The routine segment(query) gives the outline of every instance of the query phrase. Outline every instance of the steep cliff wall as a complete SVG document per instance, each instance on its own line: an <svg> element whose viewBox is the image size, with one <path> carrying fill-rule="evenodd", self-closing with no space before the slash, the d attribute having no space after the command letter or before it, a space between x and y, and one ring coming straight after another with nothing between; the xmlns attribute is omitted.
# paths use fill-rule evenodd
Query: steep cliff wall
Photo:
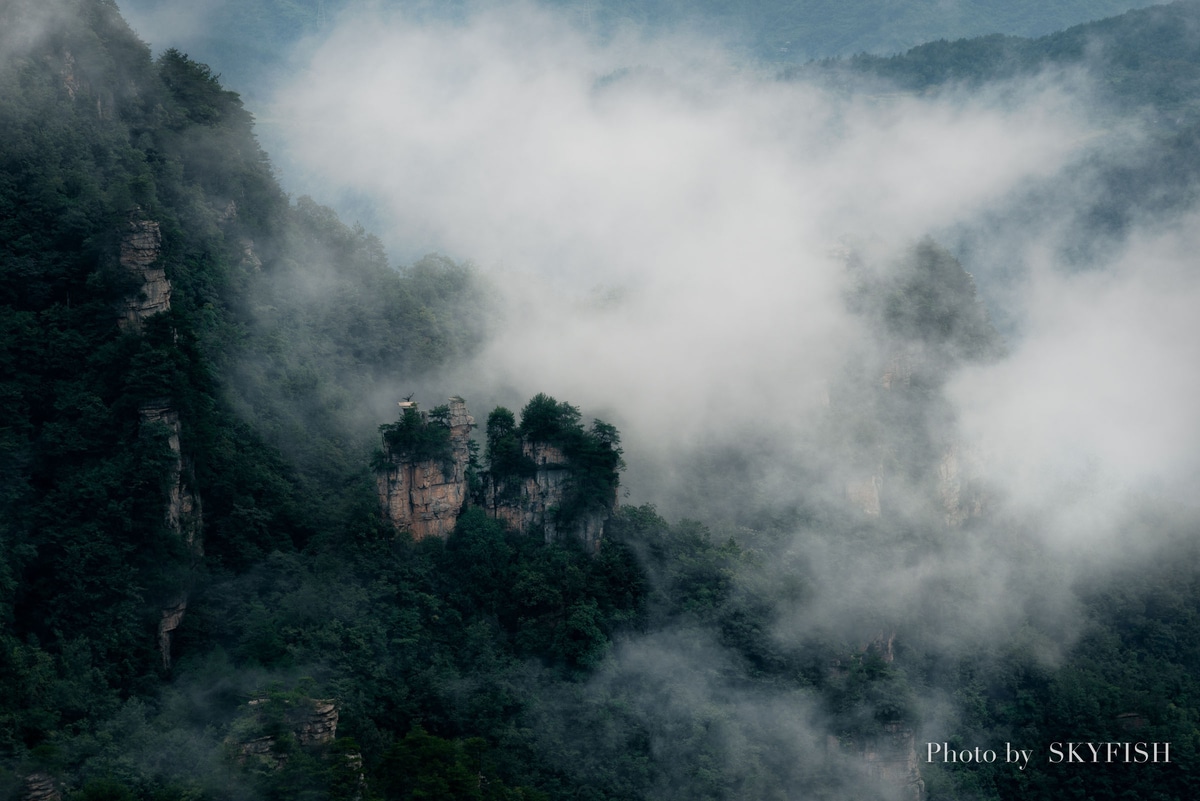
<svg viewBox="0 0 1200 801"><path fill-rule="evenodd" d="M399 445L389 445L385 434L385 462L377 474L378 493L384 516L397 530L410 532L416 540L431 536L446 537L451 533L463 509L471 505L481 506L488 516L521 533L541 534L548 543L561 536L576 536L590 552L598 552L606 523L616 500L615 489L602 508L587 508L570 515L565 524L563 511L570 503L579 478L579 470L561 446L545 441L521 440L520 447L525 467L519 474L496 478L476 468L478 480L474 491L468 478L472 468L470 431L476 426L462 398L451 398L444 421L449 430L449 447L442 454L430 457L415 454ZM422 412L423 425L442 425ZM404 414L415 410L415 403L400 403Z"/></svg>
<svg viewBox="0 0 1200 801"><path fill-rule="evenodd" d="M165 401L143 405L140 410L142 426L164 425L168 432L168 445L174 456L169 471L165 515L167 525L186 545L194 560L203 556L201 504L198 496L188 482L181 447L179 414ZM177 594L161 610L157 636L158 646L164 669L171 667L171 635L181 624L187 608L188 587L180 587Z"/></svg>
<svg viewBox="0 0 1200 801"><path fill-rule="evenodd" d="M161 250L161 234L158 222L143 219L136 209L131 215L120 245L120 265L140 277L142 284L139 294L127 299L120 322L122 328L140 328L146 318L170 309L172 287L161 266L156 266Z"/></svg>
<svg viewBox="0 0 1200 801"><path fill-rule="evenodd" d="M453 529L468 499L467 470L470 463L470 433L475 424L462 399L457 397L449 399L449 414L446 421L449 429L449 443L448 458L413 458L408 454L389 451L386 455L387 466L377 473L377 486L385 518L399 530L409 531L416 541L431 536L446 537Z"/></svg>
<svg viewBox="0 0 1200 801"><path fill-rule="evenodd" d="M978 455L971 450L952 442L944 451L937 467L938 496L946 525L952 529L961 526L968 520L981 517L986 507L986 495L979 481L982 469Z"/></svg>
<svg viewBox="0 0 1200 801"><path fill-rule="evenodd" d="M331 745L337 737L339 713L335 699L304 698L290 699L255 698L247 702L252 712L249 719L241 720L237 728L258 735L244 738L236 736L227 741L232 747L240 764L254 763L274 769L281 767L287 760L288 754L279 750L279 738L277 734L262 734L263 730L288 731L299 746L306 748Z"/></svg>
<svg viewBox="0 0 1200 801"><path fill-rule="evenodd" d="M871 737L864 738L858 745L858 751L862 758L866 774L888 789L893 790L900 801L925 801L925 785L919 770L919 760L912 728L906 723L897 721L883 724L882 731Z"/></svg>
<svg viewBox="0 0 1200 801"><path fill-rule="evenodd" d="M525 440L522 444L522 453L535 467L531 476L495 480L489 476L484 479L484 507L487 514L515 530L527 533L541 532L548 543L562 535L575 536L591 552L598 552L605 524L609 515L608 510L586 512L578 515L560 531L559 511L570 491L574 471L569 459L560 447L550 443Z"/></svg>
<svg viewBox="0 0 1200 801"><path fill-rule="evenodd" d="M25 777L25 789L23 795L24 801L61 801L62 794L57 781L47 773L41 772L35 772Z"/></svg>

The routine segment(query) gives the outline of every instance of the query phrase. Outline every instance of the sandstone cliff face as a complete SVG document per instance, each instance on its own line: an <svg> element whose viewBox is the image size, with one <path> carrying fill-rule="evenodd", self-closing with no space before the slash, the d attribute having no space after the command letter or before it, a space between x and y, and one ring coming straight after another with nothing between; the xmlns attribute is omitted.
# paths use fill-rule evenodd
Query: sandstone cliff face
<svg viewBox="0 0 1200 801"><path fill-rule="evenodd" d="M399 530L409 531L416 541L431 536L446 537L452 531L468 498L466 473L470 460L470 433L476 424L462 399L456 397L449 400L449 416L451 459L430 459L415 461L389 456L389 467L377 474L377 486L385 517Z"/></svg>
<svg viewBox="0 0 1200 801"><path fill-rule="evenodd" d="M925 801L925 784L920 772L920 760L915 745L915 734L909 722L900 719L880 724L873 730L843 737L827 735L826 752L848 762L849 766L857 769L882 791L883 797L900 801ZM877 659L888 665L895 661L896 632L892 629L881 629L861 640L855 653L834 659L826 668L828 680L836 684L848 680L851 676L853 664L865 658Z"/></svg>
<svg viewBox="0 0 1200 801"><path fill-rule="evenodd" d="M62 795L55 779L47 773L38 772L25 776L25 788L23 796L25 801L61 801Z"/></svg>
<svg viewBox="0 0 1200 801"><path fill-rule="evenodd" d="M283 702L286 707L282 712L282 722L300 746L305 747L331 745L336 738L339 715L336 703L333 699L302 698L294 701ZM231 743L240 764L255 762L276 769L287 761L287 754L279 752L277 736L263 735ZM254 711L253 725L261 731L269 715L267 711L273 701L263 698L250 700L249 705ZM276 715L280 710L272 710Z"/></svg>
<svg viewBox="0 0 1200 801"><path fill-rule="evenodd" d="M140 411L142 426L160 425L168 429L168 444L174 456L170 469L165 514L167 525L187 546L194 560L204 555L201 534L201 512L200 499L186 481L184 460L181 452L179 415L166 401L142 406ZM171 668L171 635L181 624L187 608L188 592L186 586L161 610L157 639L164 669Z"/></svg>
<svg viewBox="0 0 1200 801"><path fill-rule="evenodd" d="M958 528L971 519L983 516L987 496L981 487L982 463L977 453L946 436L947 431L941 429L921 430L927 423L914 412L935 407L942 401L925 397L945 379L938 372L943 369L918 345L909 343L890 347L871 379L878 382L874 388L859 384L859 393L877 392L874 401L865 405L874 425L871 438L856 444L859 466L844 483L845 508L868 517L881 517L899 494L908 506L919 496L949 529ZM906 476L896 467L898 458L920 467L920 477L915 480L911 472Z"/></svg>
<svg viewBox="0 0 1200 801"><path fill-rule="evenodd" d="M183 539L195 556L201 556L203 552L200 534L201 526L201 511L199 498L190 487L185 479L185 466L180 445L180 421L178 413L166 402L142 405L140 412L142 425L162 424L169 431L168 444L175 457L170 470L168 498L165 514L168 526Z"/></svg>
<svg viewBox="0 0 1200 801"><path fill-rule="evenodd" d="M262 269L263 264L256 251L254 241L248 237L243 237L238 241L242 252L241 266L256 272Z"/></svg>
<svg viewBox="0 0 1200 801"><path fill-rule="evenodd" d="M490 517L500 520L514 530L529 533L541 531L547 544L562 535L576 536L590 552L598 552L608 513L595 512L581 515L564 531L559 531L556 512L569 492L572 470L568 457L555 445L547 442L522 442L522 452L536 466L534 475L525 478L500 481L487 480L485 486L485 510Z"/></svg>
<svg viewBox="0 0 1200 801"><path fill-rule="evenodd" d="M138 296L127 299L120 323L122 328L140 328L146 318L170 309L171 285L162 267L155 266L161 251L161 234L158 222L142 219L136 210L128 222L128 227L121 240L120 253L120 265L141 277L142 286Z"/></svg>
<svg viewBox="0 0 1200 801"><path fill-rule="evenodd" d="M847 758L884 793L884 797L898 801L925 801L925 783L920 774L918 753L916 749L914 732L906 723L898 721L883 724L881 731L873 735L865 735L856 740L844 741L833 735L827 735L826 753L839 755L843 759Z"/></svg>
<svg viewBox="0 0 1200 801"><path fill-rule="evenodd" d="M981 473L978 456L956 444L946 447L938 466L938 494L945 522L948 527L957 528L970 519L982 517L985 507L985 497L976 477Z"/></svg>
<svg viewBox="0 0 1200 801"><path fill-rule="evenodd" d="M925 785L919 770L919 762L913 730L904 722L883 723L883 731L874 737L864 739L860 747L860 752L864 762L866 774L886 787L898 791L898 798L902 801L925 801Z"/></svg>
<svg viewBox="0 0 1200 801"><path fill-rule="evenodd" d="M330 699L313 699L312 706L304 715L298 717L294 723L293 729L298 741L303 745L322 744L332 743L336 738L339 715L335 702Z"/></svg>
<svg viewBox="0 0 1200 801"><path fill-rule="evenodd" d="M609 508L578 514L566 529L560 529L558 513L571 492L574 470L567 455L555 444L537 441L522 441L522 454L535 466L531 475L495 480L484 474L478 496L471 498L467 475L471 460L470 433L476 424L462 399L455 397L449 403L451 458L415 460L389 454L385 468L377 473L377 489L385 518L401 531L409 531L416 540L431 536L447 537L454 528L463 509L472 504L481 505L487 515L522 533L541 533L548 543L561 536L575 536L591 552L598 553ZM615 493L608 507L615 505Z"/></svg>

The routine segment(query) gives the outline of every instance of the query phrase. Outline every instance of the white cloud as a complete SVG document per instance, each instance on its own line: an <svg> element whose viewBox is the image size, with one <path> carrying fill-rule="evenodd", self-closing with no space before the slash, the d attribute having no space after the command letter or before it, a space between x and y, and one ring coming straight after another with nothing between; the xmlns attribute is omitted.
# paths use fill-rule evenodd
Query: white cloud
<svg viewBox="0 0 1200 801"><path fill-rule="evenodd" d="M472 259L497 279L509 320L477 363L464 370L463 394L488 396L501 384L546 391L590 408L613 409L632 443L676 433L676 447L721 420L797 419L816 404L854 329L839 301L845 269L830 253L843 235L866 233L891 248L969 216L1032 176L1049 175L1074 153L1081 127L1066 95L1046 84L1000 104L987 97L844 99L798 82L779 82L738 67L707 43L685 39L641 39L632 33L600 46L559 17L525 6L507 6L454 22L422 23L379 11L346 18L279 96L271 117L288 131L285 155L335 191L352 189L377 199L391 228L380 233L393 249L414 253L433 249ZM618 298L606 305L583 302L594 286Z"/></svg>
<svg viewBox="0 0 1200 801"><path fill-rule="evenodd" d="M1047 536L1068 546L1119 535L1123 512L1132 501L1144 498L1187 500L1200 464L1200 418L1195 411L1200 392L1200 273L1195 269L1196 217L1193 213L1166 230L1131 237L1110 263L1072 274L1057 268L1045 258L1033 260L1033 272L1019 299L1024 316L1022 334L1010 357L995 365L963 373L951 390L963 413L963 431L980 445L993 484L1017 507L1043 516Z"/></svg>

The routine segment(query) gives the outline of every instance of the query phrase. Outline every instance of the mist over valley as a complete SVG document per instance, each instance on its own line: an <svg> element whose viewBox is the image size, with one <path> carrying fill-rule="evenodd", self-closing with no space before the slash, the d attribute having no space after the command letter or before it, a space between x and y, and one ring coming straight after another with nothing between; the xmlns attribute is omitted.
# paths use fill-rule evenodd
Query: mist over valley
<svg viewBox="0 0 1200 801"><path fill-rule="evenodd" d="M0 442L1 793L13 798L867 799L1194 798L1200 661L1195 484L1200 472L1200 275L1195 264L1200 3L1040 10L1024 4L913 3L881 19L881 4L369 3L8 2L0 4L1 325ZM1170 758L1067 764L1068 743L1116 744ZM1029 751L1023 762L930 759L932 743L947 753Z"/></svg>

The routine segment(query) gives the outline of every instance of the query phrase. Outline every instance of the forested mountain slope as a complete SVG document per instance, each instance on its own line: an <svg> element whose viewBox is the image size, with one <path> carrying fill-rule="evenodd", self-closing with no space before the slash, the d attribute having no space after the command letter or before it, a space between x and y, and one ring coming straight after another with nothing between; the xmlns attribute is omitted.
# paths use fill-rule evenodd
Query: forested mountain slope
<svg viewBox="0 0 1200 801"><path fill-rule="evenodd" d="M1192 204L1200 171L1197 144L1200 139L1200 42L1193 33L1200 24L1200 2L1178 0L1033 38L996 35L951 41L934 41L893 56L860 55L811 63L783 71L791 80L813 80L836 91L873 96L884 102L891 96L944 94L957 97L998 87L1018 87L1023 81L1068 82L1087 99L1098 147L1094 154L1071 167L1068 173L1028 187L986 223L1015 236L1038 226L1038 218L1050 208L1073 217L1062 233L1063 257L1082 266L1110 252L1134 226L1169 217ZM971 231L956 245L960 253L970 248ZM1082 197L1078 186L1088 187Z"/></svg>
<svg viewBox="0 0 1200 801"><path fill-rule="evenodd" d="M393 270L376 239L309 199L289 200L253 136L251 115L205 66L171 49L154 59L107 0L9 1L0 6L0 795L15 799L582 799L1195 797L1200 695L1196 521L1174 507L1147 510L1128 537L1153 541L1122 564L1065 576L1051 551L1018 521L994 520L949 429L945 386L956 370L990 364L1005 352L969 275L951 253L928 238L882 261L848 250L846 307L865 335L832 383L811 462L789 475L800 501L732 509L728 526L662 519L651 506L618 508L593 551L508 530L478 507L457 517L454 532L414 542L383 519L371 470L414 445L403 416L394 424L396 388L476 349L492 314L475 270L436 256ZM585 512L611 507L620 452L616 430L598 421L585 431L578 408L539 394L519 412L494 411L484 456L494 475L537 479L524 440L555 442L586 468L574 498ZM917 759L928 731L964 747L1039 747L1071 739L1171 742L1171 763L1090 766L931 764ZM955 555L1001 542L1017 552L1001 563L1024 594L996 603L1004 625L979 626L965 613L992 584ZM836 492L816 492L840 459L853 468Z"/></svg>
<svg viewBox="0 0 1200 801"><path fill-rule="evenodd" d="M1109 103L1117 114L1148 113L1154 123L1169 128L1187 127L1196 121L1200 72L1200 47L1193 33L1200 11L1200 5L1192 0L1178 0L1102 20L1082 24L1034 38L995 34L979 38L939 39L892 56L860 54L841 62L828 62L829 68L880 77L903 89L919 91L950 85L978 86L985 82L1034 75L1043 70L1085 67L1095 76L1100 99Z"/></svg>

